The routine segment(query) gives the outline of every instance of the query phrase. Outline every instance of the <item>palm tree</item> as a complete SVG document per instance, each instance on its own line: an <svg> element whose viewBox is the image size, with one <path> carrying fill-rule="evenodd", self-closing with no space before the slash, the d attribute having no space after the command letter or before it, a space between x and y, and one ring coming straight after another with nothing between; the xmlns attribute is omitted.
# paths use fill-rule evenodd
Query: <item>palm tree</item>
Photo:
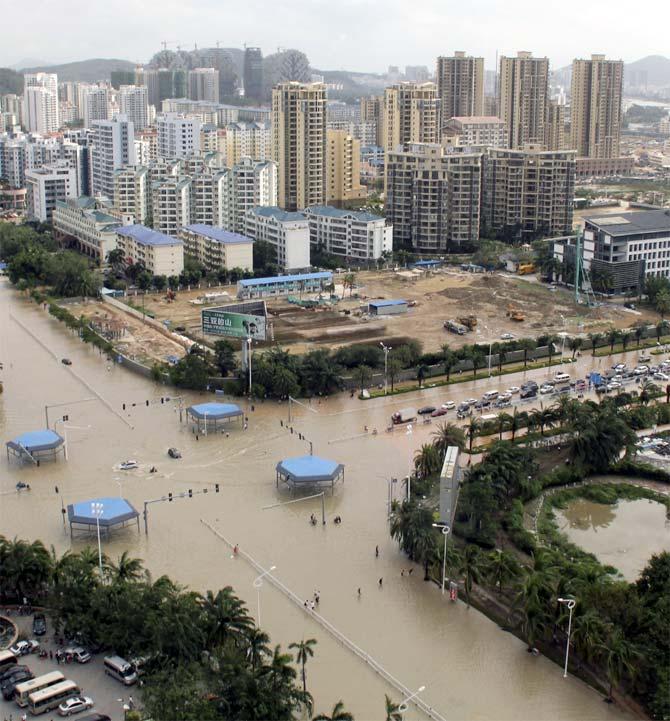
<svg viewBox="0 0 670 721"><path fill-rule="evenodd" d="M544 435L545 427L554 425L555 419L553 411L548 408L542 408L531 412L530 416L533 420L533 424L541 429L541 435Z"/></svg>
<svg viewBox="0 0 670 721"><path fill-rule="evenodd" d="M497 415L497 420L499 436L499 439L502 440L502 435L506 428L512 421L512 415L502 412Z"/></svg>
<svg viewBox="0 0 670 721"><path fill-rule="evenodd" d="M619 340L621 336L621 332L616 328L612 328L606 332L606 339L610 346L610 351L612 354L614 347L615 343Z"/></svg>
<svg viewBox="0 0 670 721"><path fill-rule="evenodd" d="M443 458L448 447L452 446L456 446L462 450L465 446L465 434L462 428L453 423L442 423L432 435L434 439L433 443Z"/></svg>
<svg viewBox="0 0 670 721"><path fill-rule="evenodd" d="M636 326L634 330L634 333L638 349L640 347L640 343L643 335L644 335L644 328L641 326Z"/></svg>
<svg viewBox="0 0 670 721"><path fill-rule="evenodd" d="M465 432L468 439L468 451L471 456L472 453L472 448L474 439L478 434L481 428L481 421L474 416L470 416L470 418L467 426Z"/></svg>
<svg viewBox="0 0 670 721"><path fill-rule="evenodd" d="M444 344L441 348L443 355L443 364L447 382L451 381L450 380L450 374L453 369L460 361L456 354L452 351L450 349L448 345Z"/></svg>
<svg viewBox="0 0 670 721"><path fill-rule="evenodd" d="M330 716L322 713L313 717L312 721L354 721L354 718L352 714L345 710L344 705L342 700L339 700L334 706Z"/></svg>
<svg viewBox="0 0 670 721"><path fill-rule="evenodd" d="M414 459L414 465L418 479L425 479L433 473L439 471L440 461L439 451L435 445L426 443L421 446L421 448L416 451Z"/></svg>
<svg viewBox="0 0 670 721"><path fill-rule="evenodd" d="M428 374L429 370L428 366L424 364L420 364L417 370L417 377L419 388L423 388L423 383L425 379Z"/></svg>
<svg viewBox="0 0 670 721"><path fill-rule="evenodd" d="M583 339L580 337L574 337L569 339L568 343L568 347L572 350L572 358L574 359L577 351L581 349L583 345Z"/></svg>
<svg viewBox="0 0 670 721"><path fill-rule="evenodd" d="M532 351L536 349L537 345L535 339L525 338L520 341L520 347L524 352L524 369L527 369L528 355L529 351Z"/></svg>
<svg viewBox="0 0 670 721"><path fill-rule="evenodd" d="M477 375L477 370L484 365L485 357L483 351L476 346L473 346L469 354L473 367L473 378L476 379Z"/></svg>
<svg viewBox="0 0 670 721"><path fill-rule="evenodd" d="M514 441L516 436L516 432L521 428L527 423L528 415L526 412L519 413L515 406L513 413L511 417L510 428L512 434L511 437L512 442Z"/></svg>
<svg viewBox="0 0 670 721"><path fill-rule="evenodd" d="M306 664L309 658L313 657L314 653L313 648L317 643L316 639L311 638L297 643L292 643L289 645L289 649L296 649L296 661L301 664L301 670L303 685L303 691L307 693L306 680L306 674L305 670Z"/></svg>
<svg viewBox="0 0 670 721"><path fill-rule="evenodd" d="M667 330L669 323L665 320L660 320L656 325L656 335L659 342L661 338Z"/></svg>
<svg viewBox="0 0 670 721"><path fill-rule="evenodd" d="M602 339L602 334L598 333L589 333L588 337L590 341L592 349L592 355L595 356L596 347Z"/></svg>
<svg viewBox="0 0 670 721"><path fill-rule="evenodd" d="M112 562L108 562L108 571L114 580L120 582L134 582L139 580L143 575L143 565L140 559L130 557L128 551L123 551L116 565Z"/></svg>
<svg viewBox="0 0 670 721"><path fill-rule="evenodd" d="M482 568L478 545L471 544L466 547L461 559L461 564L459 570L459 574L464 578L464 587L468 609L470 606L470 601L472 588L474 583L479 583Z"/></svg>
<svg viewBox="0 0 670 721"><path fill-rule="evenodd" d="M513 553L500 549L495 549L487 555L485 562L485 568L486 576L494 583L497 588L499 593L502 593L504 585L517 579L521 574L521 568Z"/></svg>
<svg viewBox="0 0 670 721"><path fill-rule="evenodd" d="M355 377L358 382L361 391L365 389L369 384L372 378L372 369L364 364L357 367L354 373Z"/></svg>
<svg viewBox="0 0 670 721"><path fill-rule="evenodd" d="M221 645L222 646L230 639L239 646L243 638L247 636L253 626L253 621L247 613L246 605L235 595L231 586L226 586L215 594L208 590L202 601L202 606L205 616L204 626L206 631L208 647Z"/></svg>
<svg viewBox="0 0 670 721"><path fill-rule="evenodd" d="M550 367L552 363L553 354L554 356L556 350L555 348L555 344L559 338L554 334L547 336L546 342L547 346L548 355L549 363Z"/></svg>
<svg viewBox="0 0 670 721"><path fill-rule="evenodd" d="M618 685L625 674L633 676L635 672L635 661L640 656L640 652L626 637L621 628L617 626L610 635L603 648L604 661L609 683L609 688L607 700L612 701L612 693L614 685Z"/></svg>
<svg viewBox="0 0 670 721"><path fill-rule="evenodd" d="M590 663L595 657L597 653L604 645L608 630L608 626L601 614L595 608L590 608L584 612L579 612L581 607L577 606L577 612L573 619L571 637L571 641L574 645L576 651L581 658Z"/></svg>
<svg viewBox="0 0 670 721"><path fill-rule="evenodd" d="M620 337L623 349L623 351L626 351L628 343L633 339L633 335L630 331L626 330L621 332L621 336Z"/></svg>
<svg viewBox="0 0 670 721"><path fill-rule="evenodd" d="M388 376L391 386L391 391L395 390L394 389L394 385L402 368L402 364L399 359L395 358L389 358L387 365L387 370Z"/></svg>
<svg viewBox="0 0 670 721"><path fill-rule="evenodd" d="M552 579L547 571L541 570L544 559L540 557L536 561L536 569L524 568L524 575L517 597L517 603L521 605L521 609L523 616L522 629L527 641L529 650L533 649L535 641L543 635L549 623L549 609L555 596Z"/></svg>
<svg viewBox="0 0 670 721"><path fill-rule="evenodd" d="M400 705L395 703L386 693L385 698L385 721L403 721L403 715L400 709Z"/></svg>
<svg viewBox="0 0 670 721"><path fill-rule="evenodd" d="M28 542L20 539L7 540L0 536L0 595L14 594L19 602L25 597L34 597L44 592L52 572L52 557L41 541Z"/></svg>
<svg viewBox="0 0 670 721"><path fill-rule="evenodd" d="M268 645L270 641L268 634L255 627L248 632L247 639L247 657L250 661L253 670L262 665L264 658L269 657L272 653Z"/></svg>

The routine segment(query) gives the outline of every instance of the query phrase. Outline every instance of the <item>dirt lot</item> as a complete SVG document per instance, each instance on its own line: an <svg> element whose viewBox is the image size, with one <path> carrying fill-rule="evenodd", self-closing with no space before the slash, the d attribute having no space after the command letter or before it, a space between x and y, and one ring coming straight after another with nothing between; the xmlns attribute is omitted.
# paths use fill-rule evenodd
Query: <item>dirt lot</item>
<svg viewBox="0 0 670 721"><path fill-rule="evenodd" d="M108 304L88 301L84 304L68 304L67 309L77 317L84 316L94 321L102 331L115 336L110 338L118 349L125 355L130 358L149 365L156 361L165 361L170 354L181 358L185 353L184 348L155 329L148 325L143 324L141 320L130 315L117 310Z"/></svg>
<svg viewBox="0 0 670 721"><path fill-rule="evenodd" d="M512 333L516 336L539 335L549 331L575 333L601 332L612 325L623 328L641 321L654 322L658 317L649 311L633 312L616 305L593 308L575 304L571 293L564 290L551 291L531 276L521 277L503 274L484 275L445 270L408 279L392 272L361 272L356 275L358 287L350 298L348 289L344 299L334 305L316 309L304 309L283 300L268 301L270 320L270 340L288 345L297 352L319 347L337 347L348 343L404 337L412 337L422 341L425 351L435 351L446 342L453 346L499 339L503 333ZM146 308L159 320L170 319L172 327L183 326L191 337L199 337L201 306L189 302L204 294L204 289L179 293L175 301L167 302L162 294L147 297ZM356 313L372 298L404 299L417 302L406 314L369 319ZM475 314L479 322L478 331L461 336L445 332L443 321L467 314ZM525 322L514 322L505 315L510 304L523 310L526 316ZM235 287L227 287L231 302L235 300ZM132 329L133 335L145 329ZM160 349L163 356L172 351ZM225 304L225 299L211 305Z"/></svg>

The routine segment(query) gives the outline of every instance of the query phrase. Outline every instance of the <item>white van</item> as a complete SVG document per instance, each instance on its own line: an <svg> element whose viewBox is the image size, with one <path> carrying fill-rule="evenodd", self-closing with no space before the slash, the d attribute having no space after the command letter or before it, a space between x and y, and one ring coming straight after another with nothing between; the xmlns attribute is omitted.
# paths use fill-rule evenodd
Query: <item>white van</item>
<svg viewBox="0 0 670 721"><path fill-rule="evenodd" d="M137 680L137 675L135 667L130 663L124 659L118 656L113 656L109 657L105 657L103 665L105 673L111 676L117 680L128 686L133 685Z"/></svg>
<svg viewBox="0 0 670 721"><path fill-rule="evenodd" d="M499 395L499 391L488 391L483 394L482 400L489 401L495 400Z"/></svg>
<svg viewBox="0 0 670 721"><path fill-rule="evenodd" d="M570 375L566 373L564 373L558 372L560 373L556 373L554 377L554 381L559 383L563 382L567 382L570 381Z"/></svg>

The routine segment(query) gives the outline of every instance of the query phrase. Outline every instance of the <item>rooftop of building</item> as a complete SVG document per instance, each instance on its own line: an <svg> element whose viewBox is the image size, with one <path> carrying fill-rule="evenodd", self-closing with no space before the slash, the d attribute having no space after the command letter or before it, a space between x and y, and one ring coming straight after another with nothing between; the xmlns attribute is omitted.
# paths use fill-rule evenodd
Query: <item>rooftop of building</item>
<svg viewBox="0 0 670 721"><path fill-rule="evenodd" d="M256 206L249 211L258 216L267 217L272 217L282 222L291 221L302 221L306 220L305 216L299 212L295 212L287 211L276 206Z"/></svg>
<svg viewBox="0 0 670 721"><path fill-rule="evenodd" d="M321 271L318 272L288 275L260 278L245 279L238 281L238 285L246 287L252 287L258 285L264 285L278 283L287 283L299 281L316 280L332 280L332 272L328 271Z"/></svg>
<svg viewBox="0 0 670 721"><path fill-rule="evenodd" d="M376 308L380 308L394 306L398 306L407 305L407 301L402 299L390 299L388 300L375 300L369 301L369 305Z"/></svg>
<svg viewBox="0 0 670 721"><path fill-rule="evenodd" d="M332 206L314 205L306 208L304 212L316 215L343 219L348 218L352 218L358 221L365 222L385 220L381 217L368 212L351 210L340 209Z"/></svg>
<svg viewBox="0 0 670 721"><path fill-rule="evenodd" d="M231 244L254 243L253 239L243 235L225 230L222 228L204 224L190 224L182 228L186 231L198 234L220 243L225 244Z"/></svg>
<svg viewBox="0 0 670 721"><path fill-rule="evenodd" d="M119 227L117 230L117 234L127 237L132 238L137 242L143 245L153 246L170 245L182 245L182 240L156 231L139 224L132 225Z"/></svg>
<svg viewBox="0 0 670 721"><path fill-rule="evenodd" d="M464 124L493 124L504 125L504 121L495 116L455 116L449 119L451 121L455 121Z"/></svg>
<svg viewBox="0 0 670 721"><path fill-rule="evenodd" d="M644 210L605 216L595 214L583 217L586 221L613 236L622 236L649 232L670 231L670 209L659 209L657 210Z"/></svg>

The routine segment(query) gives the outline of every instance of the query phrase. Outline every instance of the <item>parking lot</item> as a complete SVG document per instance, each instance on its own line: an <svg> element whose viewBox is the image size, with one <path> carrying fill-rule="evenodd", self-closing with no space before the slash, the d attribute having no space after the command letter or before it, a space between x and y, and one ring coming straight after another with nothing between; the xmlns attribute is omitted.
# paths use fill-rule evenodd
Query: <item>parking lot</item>
<svg viewBox="0 0 670 721"><path fill-rule="evenodd" d="M40 658L37 652L20 657L19 663L28 666L35 677L54 671L60 671L66 678L75 682L81 689L82 695L91 697L94 702L93 710L81 712L71 718L80 718L94 711L108 716L115 721L120 721L124 718L123 706L135 690L134 702L138 702L137 686L126 687L105 674L103 668L103 654L94 655L89 663L81 664L74 662L57 664L56 659ZM4 701L0 695L0 720L5 721L17 721L24 713L28 713L27 709L20 708L14 701ZM12 616L12 620L18 625L23 638L32 638L32 616ZM53 643L53 634L50 624L46 635L38 639L42 648L55 652L60 647ZM56 709L43 715L45 719L54 719L59 717Z"/></svg>

